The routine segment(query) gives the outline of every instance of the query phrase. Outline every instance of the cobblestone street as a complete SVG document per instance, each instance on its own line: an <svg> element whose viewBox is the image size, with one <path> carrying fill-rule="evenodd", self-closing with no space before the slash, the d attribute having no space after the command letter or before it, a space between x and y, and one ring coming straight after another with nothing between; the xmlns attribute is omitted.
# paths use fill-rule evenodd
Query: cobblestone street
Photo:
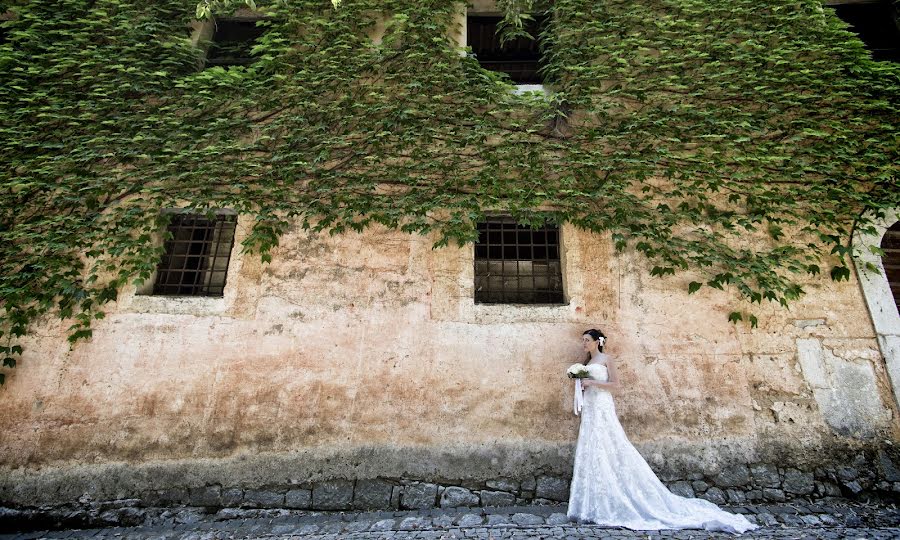
<svg viewBox="0 0 900 540"><path fill-rule="evenodd" d="M204 514L201 509L188 508L163 510L144 526L44 531L0 535L1 540L30 540L38 538L99 538L173 540L206 540L230 538L284 538L373 540L406 538L431 540L448 539L553 539L560 538L677 539L729 538L733 535L692 530L654 532L640 532L571 523L565 518L565 505L474 509L466 508L423 511L354 513L226 509L213 514ZM900 511L894 505L857 503L834 499L826 503L784 503L776 505L730 506L730 511L742 513L762 527L743 537L775 539L821 538L826 539L879 539L900 538Z"/></svg>

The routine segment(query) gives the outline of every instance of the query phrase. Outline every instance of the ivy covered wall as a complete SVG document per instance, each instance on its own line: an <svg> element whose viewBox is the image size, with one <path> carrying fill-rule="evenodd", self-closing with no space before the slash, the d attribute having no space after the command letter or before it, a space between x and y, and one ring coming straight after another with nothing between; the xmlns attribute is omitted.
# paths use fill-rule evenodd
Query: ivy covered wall
<svg viewBox="0 0 900 540"><path fill-rule="evenodd" d="M453 41L463 8L459 2L370 1L258 3L267 28L248 67L207 67L193 36L195 8L182 2L62 1L9 3L0 52L0 174L0 285L6 381L2 422L6 442L1 491L8 500L30 502L50 492L60 502L93 490L103 498L232 483L247 490L344 477L459 481L535 475L566 476L576 424L568 412L569 388L557 377L575 354L568 341L595 324L610 330L631 390L618 398L624 424L654 465L672 480L718 474L730 464L790 464L812 474L818 460L856 457L875 487L882 439L895 440L895 404L849 259L851 234L898 204L898 73L896 65L874 62L834 15L816 2L559 1L547 6L500 2L513 29L526 11L549 10L543 34L547 95L516 96L500 76L484 70ZM547 220L561 224L568 280L566 306L522 310L478 306L471 301L471 244L477 223L496 212L533 225ZM154 277L169 208L230 209L240 214L235 253L224 297L194 302L134 294Z"/></svg>
<svg viewBox="0 0 900 540"><path fill-rule="evenodd" d="M153 240L164 207L230 208L255 219L243 247L267 256L292 217L311 228L339 232L378 223L412 232L438 231L440 242L470 240L485 211L503 211L525 223L547 219L613 235L617 248L642 252L652 263L654 276L696 269L701 274L689 287L733 288L748 304L736 304L732 317L757 324L753 303L787 304L804 293L796 279L808 273L846 279L850 233L897 204L898 67L873 60L837 17L815 0L717 3L700 0L499 2L513 31L526 13L546 12L543 76L552 93L536 98L514 97L498 75L484 70L447 37L463 5L455 1L347 1L336 6L324 1L259 2L256 9L270 17L248 68L203 68L203 51L189 39L194 7L180 2L5 2L4 42L0 46L0 142L4 156L0 270L6 367L18 359L16 340L40 314L51 312L72 322L72 339L90 336L90 324L124 284L150 277L161 251ZM376 45L367 34L376 22L386 28ZM741 241L750 236L765 240L750 247Z"/></svg>

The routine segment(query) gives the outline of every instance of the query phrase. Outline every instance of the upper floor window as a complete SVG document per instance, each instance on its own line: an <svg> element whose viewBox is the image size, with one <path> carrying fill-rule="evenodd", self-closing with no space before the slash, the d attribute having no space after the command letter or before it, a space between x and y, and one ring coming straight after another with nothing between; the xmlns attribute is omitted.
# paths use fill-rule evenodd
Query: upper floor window
<svg viewBox="0 0 900 540"><path fill-rule="evenodd" d="M532 21L525 29L535 39L528 39L523 37L515 38L501 46L500 36L497 31L502 16L470 15L467 18L467 43L478 61L484 69L505 73L517 84L541 84L542 80L538 72L541 58L538 37L541 24L541 20Z"/></svg>
<svg viewBox="0 0 900 540"><path fill-rule="evenodd" d="M223 66L246 65L251 64L255 59L250 52L257 39L265 32L266 28L258 23L264 19L260 17L230 17L216 19L206 59L206 66Z"/></svg>
<svg viewBox="0 0 900 540"><path fill-rule="evenodd" d="M475 247L475 303L558 304L564 303L560 254L559 227L550 224L536 230L520 225L510 218L494 218L477 225L479 237Z"/></svg>
<svg viewBox="0 0 900 540"><path fill-rule="evenodd" d="M153 295L198 296L222 296L235 235L236 214L220 214L209 218L203 215L187 214L174 214L168 226L168 237L164 246L164 254L158 266L153 289Z"/></svg>
<svg viewBox="0 0 900 540"><path fill-rule="evenodd" d="M900 15L892 0L851 1L843 0L838 0L831 3L837 15L851 26L851 30L858 34L861 40L872 53L872 57L876 60L900 61Z"/></svg>

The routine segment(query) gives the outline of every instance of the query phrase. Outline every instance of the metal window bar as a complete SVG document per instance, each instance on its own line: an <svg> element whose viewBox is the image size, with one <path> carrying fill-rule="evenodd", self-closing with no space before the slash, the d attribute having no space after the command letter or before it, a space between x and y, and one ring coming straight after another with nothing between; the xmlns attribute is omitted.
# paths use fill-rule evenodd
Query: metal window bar
<svg viewBox="0 0 900 540"><path fill-rule="evenodd" d="M153 290L153 295L190 296L223 296L227 271L233 246L236 221L236 215L219 215L211 219L201 216L189 214L178 214L173 217L168 227L171 238L165 242L164 254L157 268L157 275Z"/></svg>
<svg viewBox="0 0 900 540"><path fill-rule="evenodd" d="M495 219L477 225L479 238L475 246L475 302L489 304L564 304L561 269L558 226L548 225L535 230L521 225L510 219Z"/></svg>

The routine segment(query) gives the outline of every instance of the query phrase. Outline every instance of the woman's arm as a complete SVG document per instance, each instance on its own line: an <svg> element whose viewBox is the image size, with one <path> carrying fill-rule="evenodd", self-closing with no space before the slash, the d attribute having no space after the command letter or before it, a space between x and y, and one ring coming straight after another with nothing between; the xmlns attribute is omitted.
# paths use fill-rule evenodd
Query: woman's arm
<svg viewBox="0 0 900 540"><path fill-rule="evenodd" d="M608 358L606 364L608 375L608 379L606 382L602 382L589 379L583 379L582 383L585 387L592 386L610 391L620 389L620 384L616 369L615 360L612 358Z"/></svg>

